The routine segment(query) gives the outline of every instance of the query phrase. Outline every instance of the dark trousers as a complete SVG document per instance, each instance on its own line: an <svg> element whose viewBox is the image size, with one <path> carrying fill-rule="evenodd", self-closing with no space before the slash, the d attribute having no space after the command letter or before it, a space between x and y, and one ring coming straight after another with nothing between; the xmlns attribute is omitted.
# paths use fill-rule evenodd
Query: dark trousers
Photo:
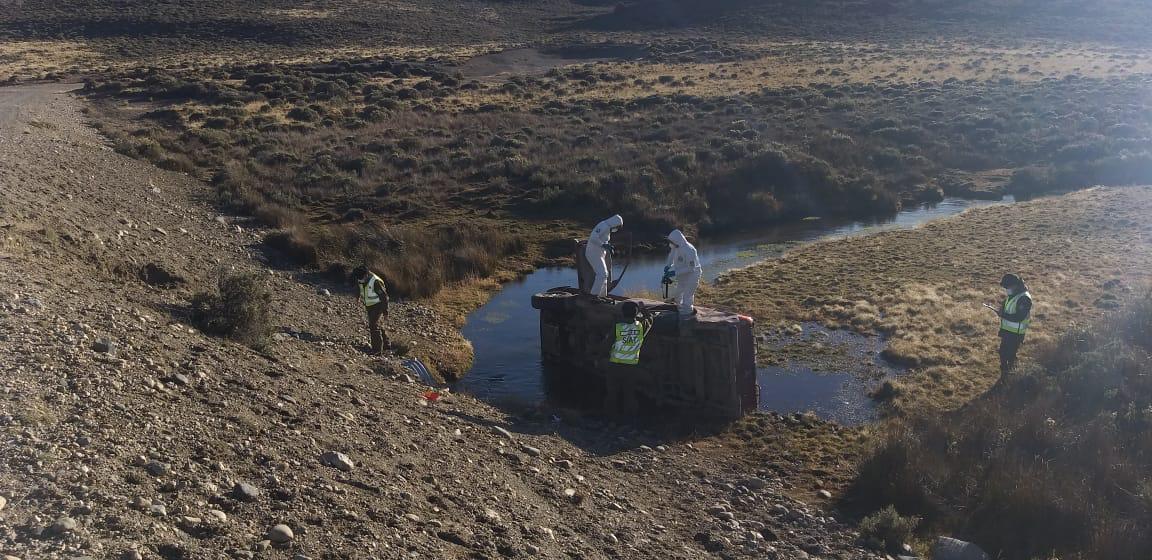
<svg viewBox="0 0 1152 560"><path fill-rule="evenodd" d="M1018 351L1024 340L1024 335L1000 330L999 334L1001 339L999 348L1000 368L1002 376L1009 374L1014 370L1016 364Z"/></svg>
<svg viewBox="0 0 1152 560"><path fill-rule="evenodd" d="M380 321L387 318L388 307L387 303L382 302L366 308L368 318L368 322L372 353L379 353L390 345L386 334L380 326Z"/></svg>
<svg viewBox="0 0 1152 560"><path fill-rule="evenodd" d="M606 380L606 396L604 405L607 415L622 418L634 418L638 412L637 391L639 389L637 365L632 365L611 363L607 369L608 376Z"/></svg>

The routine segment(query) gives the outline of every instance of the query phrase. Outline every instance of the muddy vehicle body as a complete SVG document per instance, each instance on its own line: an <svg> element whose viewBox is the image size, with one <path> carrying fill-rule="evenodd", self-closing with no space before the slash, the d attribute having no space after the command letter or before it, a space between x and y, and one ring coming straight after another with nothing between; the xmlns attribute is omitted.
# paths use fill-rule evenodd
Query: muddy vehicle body
<svg viewBox="0 0 1152 560"><path fill-rule="evenodd" d="M583 257L583 243L576 248L579 288L561 287L533 295L532 306L540 312L540 344L550 399L565 391L582 393L585 401L611 415L651 418L688 415L701 418L731 420L756 409L758 399L753 321L750 317L699 307L693 319L681 319L674 305L648 299L616 296L594 297L587 293L591 283L591 268ZM609 360L614 339L615 324L621 321L623 304L629 301L636 303L648 330L637 365L614 364Z"/></svg>

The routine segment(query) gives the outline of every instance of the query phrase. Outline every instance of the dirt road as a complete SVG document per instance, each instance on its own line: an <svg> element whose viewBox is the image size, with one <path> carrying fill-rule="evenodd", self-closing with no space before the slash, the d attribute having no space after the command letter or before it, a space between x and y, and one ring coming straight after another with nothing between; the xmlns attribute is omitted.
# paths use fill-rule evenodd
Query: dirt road
<svg viewBox="0 0 1152 560"><path fill-rule="evenodd" d="M754 469L717 441L669 441L643 431L551 411L514 417L465 396L451 395L431 405L419 397L425 388L358 352L364 313L341 287L313 274L267 269L260 251L261 232L212 210L205 184L116 154L84 120L79 103L54 85L0 91L0 442L0 553L20 558L100 557L105 558L685 558L875 558L855 546L856 535L833 515L788 496L817 494L779 478L790 462ZM265 276L274 293L276 339L264 353L203 335L183 322L191 294L208 287L218 269L253 270ZM458 335L425 306L398 304L390 321L394 333L430 345L451 345Z"/></svg>

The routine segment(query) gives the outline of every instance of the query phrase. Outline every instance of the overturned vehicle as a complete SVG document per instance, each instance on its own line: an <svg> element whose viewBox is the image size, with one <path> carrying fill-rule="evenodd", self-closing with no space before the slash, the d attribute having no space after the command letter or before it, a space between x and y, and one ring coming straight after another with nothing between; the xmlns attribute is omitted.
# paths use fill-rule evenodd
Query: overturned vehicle
<svg viewBox="0 0 1152 560"><path fill-rule="evenodd" d="M547 385L552 387L549 393L577 392L609 414L626 417L688 416L705 419L732 420L757 409L758 395L753 320L749 317L698 307L695 317L682 320L674 305L650 299L615 296L599 297L589 295L593 273L584 256L583 243L578 243L576 253L579 288L560 287L532 296L532 306L540 312L540 343ZM622 320L625 302L636 304L646 332L636 364L613 363L610 359L616 335L616 324Z"/></svg>

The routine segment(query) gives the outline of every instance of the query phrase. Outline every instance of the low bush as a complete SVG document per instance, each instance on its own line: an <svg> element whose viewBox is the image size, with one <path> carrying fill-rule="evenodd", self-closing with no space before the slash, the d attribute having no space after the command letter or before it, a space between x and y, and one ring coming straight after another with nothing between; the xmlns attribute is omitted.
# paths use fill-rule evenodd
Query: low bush
<svg viewBox="0 0 1152 560"><path fill-rule="evenodd" d="M1054 189L1051 170L1036 166L1030 166L1018 170L1014 172L1008 185L1008 190L1019 200L1026 200L1043 193Z"/></svg>
<svg viewBox="0 0 1152 560"><path fill-rule="evenodd" d="M264 243L278 260L280 265L303 266L314 266L318 264L320 259L319 249L306 233L297 229L273 231L265 236Z"/></svg>
<svg viewBox="0 0 1152 560"><path fill-rule="evenodd" d="M373 248L366 258L383 277L391 294L401 297L429 297L436 294L444 285L465 280L491 276L507 256L521 253L526 249L522 237L500 226L480 223L468 223L449 226L441 226L426 230L422 228L411 228L398 231L392 249Z"/></svg>
<svg viewBox="0 0 1152 560"><path fill-rule="evenodd" d="M862 511L893 505L901 511L923 517L922 530L930 535L945 532L976 543L996 557L1012 560L1059 557L1080 559L1141 560L1152 557L1152 469L1152 294L1134 301L1099 324L1077 328L1038 353L1037 363L1024 366L1024 374L1004 381L980 399L955 413L892 424L885 442L860 467L857 479L847 495L845 506Z"/></svg>
<svg viewBox="0 0 1152 560"><path fill-rule="evenodd" d="M891 552L900 552L904 544L909 542L919 522L919 518L901 516L893 506L889 506L864 518L859 525L861 538L869 548Z"/></svg>
<svg viewBox="0 0 1152 560"><path fill-rule="evenodd" d="M195 294L191 304L191 318L193 323L206 333L227 337L255 348L261 348L267 344L272 328L270 311L271 294L261 277L253 273L228 272L220 274L215 290Z"/></svg>

